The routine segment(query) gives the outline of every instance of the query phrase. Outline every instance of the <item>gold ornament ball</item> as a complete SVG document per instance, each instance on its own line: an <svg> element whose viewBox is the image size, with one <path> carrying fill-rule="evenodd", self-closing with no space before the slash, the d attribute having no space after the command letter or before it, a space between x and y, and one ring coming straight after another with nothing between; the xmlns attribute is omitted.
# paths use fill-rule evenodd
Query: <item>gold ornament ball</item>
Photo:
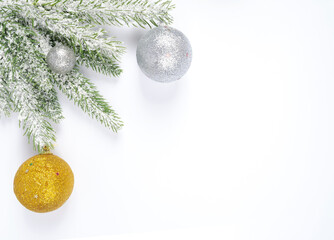
<svg viewBox="0 0 334 240"><path fill-rule="evenodd" d="M64 160L57 156L50 153L43 153L35 156L29 159L22 164L15 175L14 184L14 193L21 204L29 210L40 213L49 212L57 209L63 205L70 196L72 192L74 184L74 175L69 165Z"/></svg>

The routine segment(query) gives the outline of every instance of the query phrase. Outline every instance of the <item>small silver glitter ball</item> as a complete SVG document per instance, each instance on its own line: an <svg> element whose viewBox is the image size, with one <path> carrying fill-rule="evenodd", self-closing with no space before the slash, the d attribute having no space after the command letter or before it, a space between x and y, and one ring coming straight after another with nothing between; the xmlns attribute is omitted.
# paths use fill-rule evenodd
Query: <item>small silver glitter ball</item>
<svg viewBox="0 0 334 240"><path fill-rule="evenodd" d="M76 63L76 58L73 50L66 46L60 45L52 48L47 55L46 59L49 66L52 71L59 74L63 74L63 75L71 71L74 67Z"/></svg>
<svg viewBox="0 0 334 240"><path fill-rule="evenodd" d="M139 41L137 48L137 61L140 68L147 77L159 82L172 82L181 78L188 70L191 64L192 58L192 50L190 42L184 34L178 30L167 26L155 28L146 33Z"/></svg>

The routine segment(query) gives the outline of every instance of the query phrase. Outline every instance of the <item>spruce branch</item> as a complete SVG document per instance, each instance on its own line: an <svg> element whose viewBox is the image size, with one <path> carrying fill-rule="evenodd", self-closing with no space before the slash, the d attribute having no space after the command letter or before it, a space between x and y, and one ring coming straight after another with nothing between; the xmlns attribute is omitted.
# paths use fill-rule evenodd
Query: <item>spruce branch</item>
<svg viewBox="0 0 334 240"><path fill-rule="evenodd" d="M8 96L9 96L8 90L4 81L3 75L4 74L0 72L0 118L1 116L1 115L10 116L10 113L12 108L11 104L11 101Z"/></svg>
<svg viewBox="0 0 334 240"><path fill-rule="evenodd" d="M55 132L50 123L46 119L46 117L40 109L40 106L38 100L34 95L37 93L35 89L28 83L24 79L20 78L21 81L12 81L11 86L15 91L12 95L14 102L15 106L14 111L19 112L19 121L20 125L25 131L24 133L33 144L34 149L41 153L44 146L51 148L53 148L53 143L56 141ZM29 103L25 102L29 98Z"/></svg>
<svg viewBox="0 0 334 240"><path fill-rule="evenodd" d="M21 25L13 20L13 21L0 25L2 37L0 37L0 46L5 48L15 54L10 55L8 54L3 57L2 65L5 66L2 76L8 80L8 88L11 90L9 94L13 102L13 111L19 112L19 122L21 127L25 130L24 134L28 137L29 141L33 142L34 149L41 151L44 145L52 148L55 140L55 132L51 125L47 120L47 118L57 123L63 118L57 96L51 81L47 76L49 70L45 64L41 54L37 49L39 45L36 40L34 31L26 27ZM14 38L17 41L9 41Z"/></svg>
<svg viewBox="0 0 334 240"><path fill-rule="evenodd" d="M61 42L72 47L78 57L79 63L92 68L97 71L107 75L119 76L122 71L117 63L125 49L120 42L111 37L108 37L104 29L97 29L95 25L84 23L79 19L71 18L70 14L55 9L50 11L40 7L39 8L29 5L13 5L7 8L10 8L28 25L36 29L49 36L52 41L57 42Z"/></svg>
<svg viewBox="0 0 334 240"><path fill-rule="evenodd" d="M100 94L96 89L96 87L75 68L70 74L64 75L57 74L49 71L49 76L53 84L57 86L66 96L76 104L85 112L87 112L90 117L94 118L102 123L102 124L116 132L123 126L123 124L119 117L111 107ZM43 36L37 33L42 47L41 52L42 50L45 58L50 48L47 44L46 39L43 38Z"/></svg>
<svg viewBox="0 0 334 240"><path fill-rule="evenodd" d="M63 118L62 113L55 89L49 77L48 76L51 72L45 61L45 56L41 48L42 44L40 41L45 40L41 38L41 35L28 27L24 26L17 22L11 21L12 22L5 23L0 26L5 34L9 38L8 40L2 39L1 40L8 50L15 54L11 64L15 63L19 67L17 71L19 72L21 77L26 79L32 87L36 89L36 98L39 99L41 109L43 109L46 116L57 124ZM15 39L15 41L10 41L10 39ZM38 35L40 39L36 39ZM18 34L23 33L25 34Z"/></svg>
<svg viewBox="0 0 334 240"><path fill-rule="evenodd" d="M89 23L104 24L111 24L116 26L131 25L137 27L139 26L145 28L145 26L157 26L161 23L168 24L172 24L172 17L168 14L175 6L168 0L167 1L159 0L154 2L150 2L146 0L98 0L86 1L74 0L70 1L64 0L56 0L50 2L40 3L42 7L56 8L61 9L66 12Z"/></svg>
<svg viewBox="0 0 334 240"><path fill-rule="evenodd" d="M8 86L6 81L5 78L5 67L4 69L6 58L5 60L4 50L3 52L2 47L0 44L0 118L1 116L1 115L10 116L10 114L12 107L12 102L10 98L10 94L8 90ZM0 43L1 45L1 40Z"/></svg>
<svg viewBox="0 0 334 240"><path fill-rule="evenodd" d="M75 69L72 72L71 76L67 75L63 76L56 74L53 75L54 82L65 95L77 105L85 112L91 117L101 122L106 127L111 129L116 133L123 125L123 124L119 117L99 93L96 88L91 82Z"/></svg>
<svg viewBox="0 0 334 240"><path fill-rule="evenodd" d="M119 60L124 51L122 43L107 35L106 31L96 26L102 24L110 24L118 26L129 25L140 27L151 27L163 23L170 24L172 19L168 12L174 7L169 0L160 0L153 2L145 0L0 0L0 115L9 115L10 111L19 112L19 122L29 140L37 150L41 152L44 146L52 148L55 141L55 131L50 122L58 123L63 117L55 88L56 86L70 99L91 117L99 121L104 125L116 132L124 125L116 113L101 95L93 84L79 72L77 67L65 75L60 75L51 71L46 61L46 56L51 48L57 44L63 44L72 48L75 52L78 63L92 68L96 71L109 75L118 76L122 71L119 65Z"/></svg>
<svg viewBox="0 0 334 240"><path fill-rule="evenodd" d="M16 89L10 93L10 97L13 104L13 111L18 112L19 114L19 125L25 130L24 135L27 135L29 142L33 142L33 148L41 152L43 146L53 147L53 143L55 140L55 133L51 125L45 118L41 110L39 102L37 98L38 93L34 87L29 83L25 77L22 77L19 67L15 58L6 58L7 66L9 67L9 71L4 72L2 76L8 80L8 89Z"/></svg>
<svg viewBox="0 0 334 240"><path fill-rule="evenodd" d="M20 51L20 55L27 53L28 55L24 55L24 60L31 64L35 64L32 62L36 60L40 70L44 70L41 74L48 74L48 76L43 76L43 79L52 79L52 84L56 85L71 99L86 112L92 117L98 120L107 127L116 132L120 129L123 124L122 123L117 115L98 92L93 84L89 82L89 80L83 77L77 70L73 70L70 74L64 76L62 75L55 74L49 70L44 59L48 51L48 47L46 45L45 39L39 33L31 32L29 33L35 37L31 39L24 37L30 35L27 33L23 36L17 37L21 46L20 47L25 47L23 43L30 41L33 43L39 39L39 43L30 45L28 49L22 49L25 51ZM40 101L42 109L51 106L47 103L53 103L58 102L55 95L50 92L55 93L52 87L48 93L48 96L45 95L39 96L47 91L45 90L38 95L36 95ZM24 28L25 30L30 31L28 27L23 27L18 24L11 24L16 26L12 29L20 29ZM55 97L47 102L42 100L48 97ZM52 113L52 109L48 109L45 113ZM26 76L26 79L34 79L37 77L31 78L27 78L30 76ZM13 46L14 50L19 46ZM32 56L31 63L28 61ZM29 72L30 68L24 69ZM42 48L37 50L36 52L36 47ZM53 116L45 115L45 117L51 117ZM36 86L42 86L41 84ZM39 89L35 89L36 92Z"/></svg>

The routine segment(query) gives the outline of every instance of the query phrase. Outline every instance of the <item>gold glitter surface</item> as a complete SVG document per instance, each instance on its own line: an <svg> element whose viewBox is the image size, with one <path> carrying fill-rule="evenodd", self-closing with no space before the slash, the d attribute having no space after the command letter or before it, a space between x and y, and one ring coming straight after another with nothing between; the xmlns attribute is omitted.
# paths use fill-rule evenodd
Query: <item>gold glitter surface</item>
<svg viewBox="0 0 334 240"><path fill-rule="evenodd" d="M57 156L50 153L37 155L29 159L22 164L15 175L14 184L14 193L21 204L31 211L42 213L43 212L49 212L57 209L63 205L70 196L72 192L74 184L74 175L69 165L62 159Z"/></svg>

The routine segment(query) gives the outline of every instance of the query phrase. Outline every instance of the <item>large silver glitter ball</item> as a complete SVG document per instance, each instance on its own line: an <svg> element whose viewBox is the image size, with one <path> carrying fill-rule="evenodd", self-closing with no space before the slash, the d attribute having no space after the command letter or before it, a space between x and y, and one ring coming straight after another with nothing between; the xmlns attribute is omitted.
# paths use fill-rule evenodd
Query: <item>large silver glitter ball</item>
<svg viewBox="0 0 334 240"><path fill-rule="evenodd" d="M74 67L76 63L76 58L73 50L66 46L60 45L52 48L47 55L46 59L50 69L56 73L63 74L63 75L71 71Z"/></svg>
<svg viewBox="0 0 334 240"><path fill-rule="evenodd" d="M190 42L184 34L178 30L167 26L155 28L146 33L139 41L137 48L137 61L140 68L147 77L159 82L171 82L180 79L188 70L191 64L192 58L192 50Z"/></svg>

